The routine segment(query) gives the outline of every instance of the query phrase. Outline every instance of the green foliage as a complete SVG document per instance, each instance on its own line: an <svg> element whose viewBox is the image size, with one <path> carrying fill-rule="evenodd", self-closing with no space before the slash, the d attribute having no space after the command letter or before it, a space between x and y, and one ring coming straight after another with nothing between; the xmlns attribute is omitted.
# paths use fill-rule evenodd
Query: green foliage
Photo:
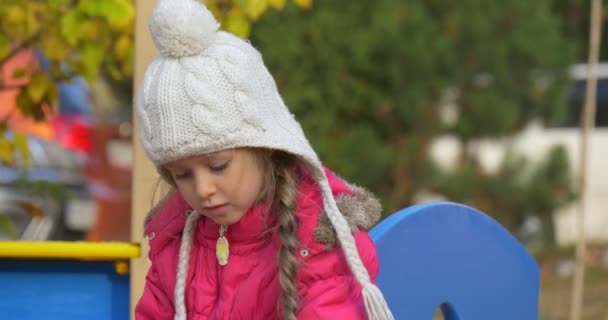
<svg viewBox="0 0 608 320"><path fill-rule="evenodd" d="M534 211L546 215L551 213L554 208L569 203L577 197L573 186L572 176L566 151L563 147L557 146L551 149L546 159L541 162L531 178L528 200Z"/></svg>
<svg viewBox="0 0 608 320"><path fill-rule="evenodd" d="M26 1L7 0L0 3L0 66L4 65L10 58L24 49L37 48L50 62L51 68L45 71L35 70L22 70L11 79L0 79L0 89L7 87L12 80L28 76L27 84L19 85L21 90L27 90L29 97L22 95L18 106L27 115L43 115L38 111L46 102L51 107L56 105L56 80L65 81L76 75L82 75L91 82L95 80L100 72L109 72L116 79L130 78L133 71L133 43L134 9L131 0L62 1L58 0L38 1L34 2Z"/></svg>
<svg viewBox="0 0 608 320"><path fill-rule="evenodd" d="M0 89L14 87L13 80L26 77L30 80L18 85L19 90L18 107L26 115L31 116L38 120L44 120L43 106L57 106L57 80L66 81L74 76L82 75L90 82L94 81L101 72L107 72L116 80L129 78L133 71L133 42L134 10L132 2L128 0L63 1L55 0L31 2L25 1L7 0L0 4L0 67L21 50L34 48L39 50L49 60L51 66L50 70L21 70L13 75L13 79L0 79Z"/></svg>
<svg viewBox="0 0 608 320"><path fill-rule="evenodd" d="M272 12L262 17L253 30L253 43L261 50L287 104L300 120L312 143L322 159L346 178L369 187L383 197L389 212L413 203L416 193L422 190L440 192L453 200L473 204L494 215L510 228L520 223L524 214L544 213L572 199L566 159L555 152L543 163L537 165L510 153L499 170L491 173L483 172L476 160L476 151L468 144L484 139L514 135L531 119L552 119L563 114L565 103L566 67L574 62L578 41L564 26L549 0L532 1L522 0L494 3L465 0L455 2L382 0L374 1L356 1L337 0L317 2L313 11L300 11L289 5L279 14ZM441 170L430 157L429 150L436 137L449 133L460 141L463 151L452 171ZM441 121L442 97L449 87L457 92L453 100L458 116L453 122ZM548 171L561 170L563 176L551 177Z"/></svg>
<svg viewBox="0 0 608 320"><path fill-rule="evenodd" d="M250 35L252 24L256 21L271 8L282 10L287 0L208 0L203 1L221 24L221 28L231 32L241 37L246 38ZM293 3L297 6L303 9L311 9L313 0L294 0Z"/></svg>
<svg viewBox="0 0 608 320"><path fill-rule="evenodd" d="M49 181L43 180L29 181L23 175L18 181L18 185L19 189L29 194L30 194L42 197L47 197L56 201L61 201L74 197L73 193L65 189L61 184Z"/></svg>

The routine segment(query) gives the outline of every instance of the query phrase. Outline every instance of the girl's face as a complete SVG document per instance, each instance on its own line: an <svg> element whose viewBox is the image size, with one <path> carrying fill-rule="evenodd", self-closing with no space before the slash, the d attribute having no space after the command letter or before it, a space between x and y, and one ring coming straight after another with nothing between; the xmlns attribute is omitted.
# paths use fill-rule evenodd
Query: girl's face
<svg viewBox="0 0 608 320"><path fill-rule="evenodd" d="M246 149L231 149L210 154L185 158L168 163L165 167L171 174L178 189L188 204L195 210L220 225L229 225L238 222L259 198L264 182L264 168L252 150Z"/></svg>

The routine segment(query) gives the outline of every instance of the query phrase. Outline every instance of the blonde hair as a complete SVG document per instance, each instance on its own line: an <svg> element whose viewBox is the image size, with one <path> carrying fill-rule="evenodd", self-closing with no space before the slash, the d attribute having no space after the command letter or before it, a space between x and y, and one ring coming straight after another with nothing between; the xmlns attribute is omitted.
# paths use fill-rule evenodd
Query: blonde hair
<svg viewBox="0 0 608 320"><path fill-rule="evenodd" d="M299 245L297 234L299 222L296 215L298 186L299 180L296 170L297 157L286 152L260 148L251 149L257 160L262 166L265 173L263 186L258 200L267 204L275 209L279 222L278 233L281 243L278 255L279 281L281 290L282 312L285 320L295 320L298 307L298 290L296 282L298 266L298 261L296 257L296 251Z"/></svg>
<svg viewBox="0 0 608 320"><path fill-rule="evenodd" d="M272 167L267 169L266 174L267 177L266 182L268 195L272 194L272 201L278 217L279 222L278 233L281 243L278 255L279 279L281 290L282 310L285 320L295 320L298 307L298 289L296 283L298 265L298 261L296 257L296 251L299 245L299 240L297 236L297 231L299 222L296 215L298 178L295 168L296 162L296 157L290 154L283 152L274 152L271 157L270 161L266 161Z"/></svg>
<svg viewBox="0 0 608 320"><path fill-rule="evenodd" d="M298 307L298 290L296 282L298 265L298 261L296 257L296 251L299 245L299 240L297 236L298 220L296 215L297 203L297 194L299 178L295 169L298 157L285 152L261 148L247 148L252 154L264 172L264 182L257 202L268 204L269 210L275 208L279 223L278 233L281 243L278 254L279 280L281 290L282 312L285 320L295 320ZM145 220L146 225L160 210L173 192L178 190L169 171L163 167L159 167L160 176L153 199L153 206ZM159 189L161 199L157 202Z"/></svg>

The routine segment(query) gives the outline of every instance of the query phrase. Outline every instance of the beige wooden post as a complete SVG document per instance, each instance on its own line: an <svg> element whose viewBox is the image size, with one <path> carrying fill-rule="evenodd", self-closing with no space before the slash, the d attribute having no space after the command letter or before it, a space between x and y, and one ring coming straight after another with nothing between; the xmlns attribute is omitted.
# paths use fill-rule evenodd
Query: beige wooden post
<svg viewBox="0 0 608 320"><path fill-rule="evenodd" d="M587 77L584 107L581 119L581 136L579 186L579 208L577 218L578 239L576 249L576 271L573 280L573 285L570 315L570 320L582 320L585 274L586 240L585 229L585 214L587 206L587 179L590 174L588 166L590 150L589 137L592 133L595 126L597 83L597 67L599 58L601 43L601 30L604 13L602 0L592 0L591 5L591 13L589 39L589 53L587 67Z"/></svg>
<svg viewBox="0 0 608 320"><path fill-rule="evenodd" d="M141 243L142 251L142 256L131 260L130 284L131 292L131 319L134 319L133 312L135 305L142 294L145 281L145 276L149 267L147 239L143 238L143 219L150 208L155 184L157 180L157 175L151 162L146 158L139 140L136 117L134 115L134 136L133 145L134 151L132 184L131 233L131 241L135 243ZM135 0L136 15L135 36L135 59L134 82L134 96L143 76L145 68L156 53L147 25L150 16L155 2L151 0Z"/></svg>

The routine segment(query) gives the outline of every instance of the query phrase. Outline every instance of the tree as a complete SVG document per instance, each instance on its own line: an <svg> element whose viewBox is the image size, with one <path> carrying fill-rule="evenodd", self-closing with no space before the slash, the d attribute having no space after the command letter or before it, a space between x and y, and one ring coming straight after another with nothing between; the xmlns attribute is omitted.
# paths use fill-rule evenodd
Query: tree
<svg viewBox="0 0 608 320"><path fill-rule="evenodd" d="M516 213L502 210L522 210L531 201L527 195L532 179L506 174L514 168L510 158L506 158L501 170L486 173L478 163L476 143L484 139L508 139L532 119L553 119L562 115L565 102L566 67L574 61L577 38L564 32L565 28L548 0L534 1L518 0L498 4L467 0L448 3L444 1L408 1L388 0L351 2L336 0L315 3L314 10L302 13L288 7L283 14L267 14L253 27L253 42L262 52L288 105L301 121L313 144L323 160L347 178L370 187L380 195L390 212L412 204L423 189L438 192L453 200L473 205L489 213L500 213L498 221L519 221ZM461 153L452 170L444 170L429 155L435 139L447 133L459 140ZM450 93L456 116L445 122L445 92ZM551 209L564 202L560 198L548 204ZM509 188L521 193L522 197L510 197ZM496 189L490 196L488 186ZM558 198L562 194L550 193Z"/></svg>
<svg viewBox="0 0 608 320"><path fill-rule="evenodd" d="M48 68L34 67L19 68L6 78L0 78L0 90L11 91L16 94L17 109L11 111L5 119L0 119L0 153L3 164L14 165L15 151L21 154L21 165L27 166L27 141L22 133L16 133L11 141L4 135L8 119L15 113L20 113L37 121L44 121L46 117L58 104L58 84L80 76L91 82L95 81L101 71L117 81L131 78L133 70L133 37L134 9L130 0L104 0L84 1L54 0L30 2L7 0L0 5L0 69L4 70L5 64L24 50L35 50L39 59L48 62Z"/></svg>

